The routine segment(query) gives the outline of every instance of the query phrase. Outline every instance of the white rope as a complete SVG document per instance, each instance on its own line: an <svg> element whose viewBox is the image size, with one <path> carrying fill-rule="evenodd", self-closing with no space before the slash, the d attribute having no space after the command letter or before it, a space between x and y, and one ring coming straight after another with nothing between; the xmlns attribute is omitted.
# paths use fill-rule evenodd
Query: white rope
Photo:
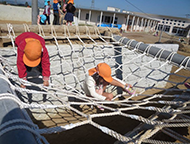
<svg viewBox="0 0 190 144"><path fill-rule="evenodd" d="M27 24L23 23L25 24L23 24L25 32L30 32L30 30Z"/></svg>
<svg viewBox="0 0 190 144"><path fill-rule="evenodd" d="M101 35L98 29L94 26L95 35L99 37L104 43L99 45L100 44L93 39L88 27L86 27L86 35L91 42L93 42L93 46L89 46L83 39L77 26L75 36L81 43L81 50L92 50L94 53L88 53L83 56L79 55L79 51L72 42L68 26L64 26L64 33L62 37L68 41L71 51L72 52L66 54L61 50L61 46L58 42L57 38L59 37L56 32L55 28L51 25L51 35L54 39L56 48L54 52L49 54L58 56L56 57L51 57L51 61L55 62L58 60L64 61L59 66L53 65L52 68L60 68L64 69L64 66L71 66L73 69L65 71L65 73L61 71L61 75L57 75L56 71L51 75L50 79L54 82L56 81L59 84L54 84L49 87L43 87L42 85L29 82L18 78L15 74L11 74L8 69L12 72L11 66L7 60L2 57L0 60L5 66L0 66L4 74L0 74L0 78L6 81L12 89L18 91L23 95L28 94L33 94L33 98L44 94L51 98L52 102L51 104L28 104L23 102L12 94L4 93L6 94L0 94L0 100L10 99L16 102L21 108L40 109L54 109L63 108L68 109L87 120L62 126L44 129L36 129L33 131L38 133L34 135L44 134L48 134L65 131L80 126L87 124L90 124L107 134L123 142L135 141L135 138L133 138L124 136L109 128L96 123L92 121L95 118L114 116L121 116L139 121L141 123L151 125L155 127L150 134L151 135L155 134L161 129L167 127L188 127L190 124L188 118L181 122L182 121L173 119L182 114L190 113L190 111L182 108L188 107L189 100L188 96L178 95L166 95L171 90L162 88L158 88L155 86L159 81L159 80L154 80L151 87L154 89L165 90L165 93L157 95L158 94L146 95L146 99L133 101L132 99L136 96L143 96L143 94L149 87L141 86L142 91L134 96L127 96L127 98L123 100L118 100L116 99L126 95L124 94L117 95L113 101L101 101L97 99L85 96L82 90L79 90L63 80L67 77L67 74L74 79L76 84L82 87L82 82L79 76L74 71L75 64L77 64L85 71L87 71L86 65L92 62L94 66L100 61L113 63L114 58L126 56L129 54L136 54L136 56L125 61L121 65L118 61L114 63L119 65L116 69L112 63L112 70L113 74L117 69L122 71L122 67L126 67L130 64L132 64L136 67L132 69L128 69L132 70L122 78L126 80L133 76L138 77L134 86L135 88L138 83L145 81L151 72L161 72L162 68L170 64L175 54L174 52L167 56L166 61L156 67L151 67L155 61L160 60L164 51L164 48L159 50L154 58L147 62L141 63L137 63L138 59L143 59L146 55L150 55L149 51L152 47L148 45L143 53L139 54L141 51L139 48L142 42L138 42L132 50L126 50L127 48L132 49L131 43L135 40L130 40L123 46L114 46L112 42L107 42ZM140 115L126 113L133 110L140 110L153 111L157 114L164 113L172 115L171 119L165 120L156 120L156 118L149 119ZM82 105L87 105L100 107L106 110L106 111L102 113L88 114L75 108L75 106L80 106ZM21 127L17 126L6 129L5 127L19 122L19 120L15 120L6 123L0 127L4 131L0 133L0 136L11 130L22 129L31 130L28 126ZM175 73L182 69L186 69L189 62L190 58L186 58L181 62L180 67L173 75L179 76ZM36 86L41 90L24 89L17 86L21 83L23 83L28 86ZM14 40L15 36L12 25L8 25L9 35L12 41ZM158 100L153 100L162 98L182 98L183 100L176 101ZM148 69L149 71L144 77L135 73L143 69ZM43 28L39 25L39 35L46 38ZM168 72L163 72L166 76L162 79L160 81L170 82L167 79L170 76ZM69 98L74 98L80 102L65 101L62 99L66 97ZM105 51L110 50L119 54L117 55L108 55ZM35 125L22 119L21 122L30 126L35 127ZM141 141L148 140L148 137L145 136L138 140ZM174 88L172 90L181 92L185 90ZM25 31L29 31L29 27L25 24L24 27ZM126 38L121 38L117 43L122 43ZM68 56L72 56L72 63L68 60ZM161 104L167 107L160 107L154 104ZM10 82L10 79L15 81L16 85ZM189 77L181 76L188 81ZM125 49L126 51L120 51L119 48ZM55 103L52 101L59 101L60 104ZM171 82L177 85L181 83ZM175 106L176 108L169 107L171 105ZM90 59L90 61L85 61L86 59ZM111 34L111 38L113 38L113 34ZM153 104L155 106L147 106ZM174 121L177 123L169 123ZM112 32L110 28L107 29ZM108 46L104 45L109 44ZM86 73L81 74L85 75Z"/></svg>
<svg viewBox="0 0 190 144"><path fill-rule="evenodd" d="M14 39L16 38L13 27L11 24L7 24L8 34L8 35L11 40L12 44L15 54L17 54L15 46Z"/></svg>

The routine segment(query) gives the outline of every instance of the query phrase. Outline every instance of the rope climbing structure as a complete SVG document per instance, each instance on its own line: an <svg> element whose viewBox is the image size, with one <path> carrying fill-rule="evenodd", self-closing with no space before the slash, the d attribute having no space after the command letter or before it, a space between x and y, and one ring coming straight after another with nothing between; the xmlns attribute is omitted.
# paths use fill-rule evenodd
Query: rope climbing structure
<svg viewBox="0 0 190 144"><path fill-rule="evenodd" d="M4 119L9 113L6 111L1 119L0 132L0 141L4 140L6 135L14 131L22 129L32 134L36 143L49 143L48 137L55 133L59 133L59 136L64 137L69 129L71 130L89 125L96 129L105 136L105 140L110 140L111 143L134 143L138 144L145 143L161 143L165 144L184 143L190 143L189 134L190 119L189 114L189 110L190 90L184 87L184 83L190 81L190 75L186 76L182 73L190 73L190 58L180 55L175 52L155 47L120 36L117 29L91 27L83 26L79 27L71 26L46 26L14 25L9 24L5 25L1 25L0 41L2 46L8 46L5 48L1 47L0 52L1 69L0 78L10 90L0 93L0 101L13 101L24 117L25 118ZM50 58L51 66L50 87L42 86L41 73L29 73L27 77L28 81L23 80L18 77L16 62L17 54L16 50L17 48L14 43L15 38L20 34L28 31L35 32L45 39ZM112 86L107 87L106 91L112 92L115 96L112 101L101 101L95 98L86 96L83 90L83 82L89 68L95 67L99 62L105 62L109 64L111 68L113 76L133 85L136 94L131 96L120 89ZM25 84L26 88L20 88L21 82ZM102 109L96 108L100 106Z"/></svg>

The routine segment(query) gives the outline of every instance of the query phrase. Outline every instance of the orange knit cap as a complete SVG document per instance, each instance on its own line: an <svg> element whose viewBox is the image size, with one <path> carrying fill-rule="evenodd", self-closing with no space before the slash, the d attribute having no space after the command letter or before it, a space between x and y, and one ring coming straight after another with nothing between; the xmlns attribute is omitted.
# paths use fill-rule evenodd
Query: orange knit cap
<svg viewBox="0 0 190 144"><path fill-rule="evenodd" d="M93 68L89 70L89 74L90 76L94 74L96 71L106 82L110 82L109 83L113 81L113 79L111 75L111 69L109 65L105 63L99 63L96 68Z"/></svg>
<svg viewBox="0 0 190 144"><path fill-rule="evenodd" d="M68 4L71 3L73 4L74 2L74 0L69 0L68 3Z"/></svg>
<svg viewBox="0 0 190 144"><path fill-rule="evenodd" d="M41 61L42 46L39 40L31 38L27 38L29 39L25 39L26 43L24 51L23 60L24 64L30 67L36 67Z"/></svg>

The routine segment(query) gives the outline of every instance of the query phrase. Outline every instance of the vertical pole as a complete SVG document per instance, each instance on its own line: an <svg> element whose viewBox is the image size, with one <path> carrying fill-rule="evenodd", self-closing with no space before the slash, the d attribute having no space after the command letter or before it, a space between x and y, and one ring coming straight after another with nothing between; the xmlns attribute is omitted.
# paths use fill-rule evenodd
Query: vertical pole
<svg viewBox="0 0 190 144"><path fill-rule="evenodd" d="M152 25L152 20L150 20L149 28L150 30L148 31L151 31Z"/></svg>
<svg viewBox="0 0 190 144"><path fill-rule="evenodd" d="M144 26L143 27L144 32L146 28L147 19L145 19Z"/></svg>
<svg viewBox="0 0 190 144"><path fill-rule="evenodd" d="M190 28L189 30L186 37L189 38L190 38Z"/></svg>
<svg viewBox="0 0 190 144"><path fill-rule="evenodd" d="M137 30L137 29L139 21L139 17L138 16L135 28L135 33Z"/></svg>
<svg viewBox="0 0 190 144"><path fill-rule="evenodd" d="M150 20L149 18L148 23L146 28L148 29L149 32Z"/></svg>
<svg viewBox="0 0 190 144"><path fill-rule="evenodd" d="M161 42L162 35L165 25L165 23L164 23L160 34L159 41L157 42Z"/></svg>
<svg viewBox="0 0 190 144"><path fill-rule="evenodd" d="M91 9L89 12L89 22L90 24L91 14Z"/></svg>
<svg viewBox="0 0 190 144"><path fill-rule="evenodd" d="M133 16L133 18L131 26L131 33L133 31L134 19L135 21L135 16Z"/></svg>
<svg viewBox="0 0 190 144"><path fill-rule="evenodd" d="M140 31L142 31L143 27L144 18L141 19L141 24Z"/></svg>
<svg viewBox="0 0 190 144"><path fill-rule="evenodd" d="M101 28L102 18L103 12L101 10L100 21L100 26Z"/></svg>
<svg viewBox="0 0 190 144"><path fill-rule="evenodd" d="M80 21L81 9L79 9L78 17L78 21Z"/></svg>
<svg viewBox="0 0 190 144"><path fill-rule="evenodd" d="M170 34L172 34L173 29L173 25L171 25L169 31Z"/></svg>
<svg viewBox="0 0 190 144"><path fill-rule="evenodd" d="M153 31L155 31L155 23L157 22L153 21Z"/></svg>
<svg viewBox="0 0 190 144"><path fill-rule="evenodd" d="M160 24L157 22L156 26L157 24L156 31L157 31L159 27Z"/></svg>
<svg viewBox="0 0 190 144"><path fill-rule="evenodd" d="M112 24L112 28L113 28L115 19L115 14L114 12Z"/></svg>
<svg viewBox="0 0 190 144"><path fill-rule="evenodd" d="M179 30L179 28L177 28L176 34L178 34Z"/></svg>
<svg viewBox="0 0 190 144"><path fill-rule="evenodd" d="M126 27L125 31L127 31L129 19L129 15L128 14L126 23Z"/></svg>
<svg viewBox="0 0 190 144"><path fill-rule="evenodd" d="M32 25L37 25L38 9L38 0L32 0Z"/></svg>

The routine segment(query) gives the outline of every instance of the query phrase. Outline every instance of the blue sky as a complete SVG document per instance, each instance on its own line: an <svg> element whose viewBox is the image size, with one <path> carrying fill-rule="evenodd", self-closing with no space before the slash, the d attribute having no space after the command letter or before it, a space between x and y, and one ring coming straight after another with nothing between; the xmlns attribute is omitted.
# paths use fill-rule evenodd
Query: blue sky
<svg viewBox="0 0 190 144"><path fill-rule="evenodd" d="M115 7L129 11L141 12L153 14L167 15L171 16L182 17L186 17L186 13L190 15L190 0L94 0L94 4L95 8L97 8L105 10L107 7L108 6ZM93 0L74 0L75 4L78 6L82 6L87 7L91 6L91 1ZM189 17L190 19L190 16Z"/></svg>
<svg viewBox="0 0 190 144"><path fill-rule="evenodd" d="M173 16L186 18L187 13L188 14L190 15L190 0L94 0L94 7L97 9L106 10L108 6L120 8L121 10L125 10L130 11L147 13L152 14L156 14ZM74 0L75 5L79 7L81 7L90 8L92 0ZM0 1L4 1L22 3L28 2L30 5L32 0L0 0ZM39 6L43 5L44 0L38 0ZM51 3L53 3L53 0L51 0ZM188 17L189 19L190 17L190 16Z"/></svg>

